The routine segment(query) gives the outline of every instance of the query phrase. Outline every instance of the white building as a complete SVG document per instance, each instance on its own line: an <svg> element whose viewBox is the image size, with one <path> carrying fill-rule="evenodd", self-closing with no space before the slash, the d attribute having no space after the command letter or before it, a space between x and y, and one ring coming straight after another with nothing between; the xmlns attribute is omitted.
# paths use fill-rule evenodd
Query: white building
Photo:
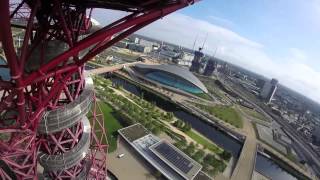
<svg viewBox="0 0 320 180"><path fill-rule="evenodd" d="M144 53L148 53L151 52L152 48L151 50L151 47L141 45L137 44L128 44L128 49L132 50L133 51Z"/></svg>

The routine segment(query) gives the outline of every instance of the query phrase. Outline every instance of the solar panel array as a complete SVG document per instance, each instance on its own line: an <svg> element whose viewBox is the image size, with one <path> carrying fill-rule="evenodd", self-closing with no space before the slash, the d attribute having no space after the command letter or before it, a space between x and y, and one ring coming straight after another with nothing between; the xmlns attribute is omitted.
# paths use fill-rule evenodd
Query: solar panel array
<svg viewBox="0 0 320 180"><path fill-rule="evenodd" d="M165 158L172 164L181 171L186 174L193 168L193 166L192 162L191 162L177 151L172 147L166 143L162 143L160 144L154 148L155 150Z"/></svg>

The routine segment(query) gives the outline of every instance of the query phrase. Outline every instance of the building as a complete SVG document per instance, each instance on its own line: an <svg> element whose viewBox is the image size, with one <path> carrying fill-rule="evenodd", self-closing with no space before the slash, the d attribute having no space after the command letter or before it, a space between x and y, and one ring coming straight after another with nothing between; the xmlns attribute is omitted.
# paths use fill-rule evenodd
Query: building
<svg viewBox="0 0 320 180"><path fill-rule="evenodd" d="M190 66L190 71L193 72L200 73L201 66L202 66L201 62L204 56L205 55L201 52L202 48L199 48L199 50L194 52L194 59L192 61L191 68Z"/></svg>
<svg viewBox="0 0 320 180"><path fill-rule="evenodd" d="M161 86L165 88L173 91L184 92L192 94L208 93L208 91L202 82L189 71L181 67L174 65L163 64L159 65L153 65L138 64L132 67L136 77L147 81L158 86Z"/></svg>
<svg viewBox="0 0 320 180"><path fill-rule="evenodd" d="M137 44L129 44L127 45L128 49L129 49L133 51L144 53L147 53L151 52L152 48L151 50L151 47L141 45Z"/></svg>
<svg viewBox="0 0 320 180"><path fill-rule="evenodd" d="M151 47L160 47L160 44L155 42L146 40L144 39L140 39L139 44L144 46Z"/></svg>
<svg viewBox="0 0 320 180"><path fill-rule="evenodd" d="M125 41L120 41L116 43L115 42L115 46L121 48L127 48L128 44L131 44Z"/></svg>
<svg viewBox="0 0 320 180"><path fill-rule="evenodd" d="M182 56L181 59L185 61L190 61L191 63L194 58L194 54L186 52L182 52Z"/></svg>
<svg viewBox="0 0 320 180"><path fill-rule="evenodd" d="M314 130L312 136L314 146L315 145L320 146L320 126L316 126Z"/></svg>
<svg viewBox="0 0 320 180"><path fill-rule="evenodd" d="M119 130L118 131L121 137L126 140L127 143L136 151L149 163L156 169L165 177L170 180L191 180L195 179L210 180L211 178L206 175L201 171L202 165L197 162L181 151L173 145L165 141L160 139L152 134L144 127L140 124L135 124Z"/></svg>
<svg viewBox="0 0 320 180"><path fill-rule="evenodd" d="M269 82L265 82L264 86L263 87L261 92L260 93L261 98L265 100L268 103L270 103L275 93L277 88L278 80L274 79L273 79Z"/></svg>
<svg viewBox="0 0 320 180"><path fill-rule="evenodd" d="M212 60L214 59L209 59L206 64L203 75L208 76L212 76L213 73L215 69L217 64L216 61Z"/></svg>
<svg viewBox="0 0 320 180"><path fill-rule="evenodd" d="M180 54L178 59L175 59L172 61L179 65L184 66L191 67L192 61L194 58L194 54L182 51Z"/></svg>
<svg viewBox="0 0 320 180"><path fill-rule="evenodd" d="M228 63L224 62L218 66L218 72L219 72L226 75L230 75L231 73L231 71L229 67Z"/></svg>
<svg viewBox="0 0 320 180"><path fill-rule="evenodd" d="M162 59L172 61L173 59L177 59L179 57L179 53L173 51L169 49L162 49L157 53L159 53L158 55L160 59Z"/></svg>
<svg viewBox="0 0 320 180"><path fill-rule="evenodd" d="M177 59L172 61L175 62L177 65L190 67L192 63L193 62L182 59Z"/></svg>
<svg viewBox="0 0 320 180"><path fill-rule="evenodd" d="M256 84L256 86L262 90L263 87L265 83L265 80L261 79L257 79Z"/></svg>

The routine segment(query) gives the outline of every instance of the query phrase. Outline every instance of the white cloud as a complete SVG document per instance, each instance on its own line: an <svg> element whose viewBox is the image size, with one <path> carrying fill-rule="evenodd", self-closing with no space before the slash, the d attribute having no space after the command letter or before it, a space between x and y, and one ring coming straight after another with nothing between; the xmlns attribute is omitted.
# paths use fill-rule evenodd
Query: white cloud
<svg viewBox="0 0 320 180"><path fill-rule="evenodd" d="M319 102L320 102L320 73L307 64L308 60L308 56L303 50L295 48L288 47L287 56L272 59L265 51L264 46L260 43L253 41L230 30L210 23L206 21L194 18L179 13L175 13L157 21L141 30L137 33L147 36L192 48L193 43L197 35L199 35L197 46L201 46L207 33L208 33L208 39L205 46L205 50L210 54L212 54L218 46L217 57L243 67L247 69L269 77L275 77L283 84ZM103 14L102 23L109 21L110 18L125 16L122 14L108 13L110 14ZM99 21L99 17L95 18Z"/></svg>
<svg viewBox="0 0 320 180"><path fill-rule="evenodd" d="M212 20L215 24L218 24L223 26L230 27L234 26L234 23L231 21L227 19L215 16L209 15L208 18Z"/></svg>

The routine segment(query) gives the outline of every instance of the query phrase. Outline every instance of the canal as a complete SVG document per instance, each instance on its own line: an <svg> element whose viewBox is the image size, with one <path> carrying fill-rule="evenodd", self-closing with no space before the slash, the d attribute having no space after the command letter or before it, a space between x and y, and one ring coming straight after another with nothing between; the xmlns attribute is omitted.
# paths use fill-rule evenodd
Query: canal
<svg viewBox="0 0 320 180"><path fill-rule="evenodd" d="M278 164L277 165L276 161L269 157L267 157L260 153L258 153L257 156L255 168L255 170L268 177L272 179L273 180L297 180L298 178L291 174Z"/></svg>
<svg viewBox="0 0 320 180"><path fill-rule="evenodd" d="M159 107L168 112L173 112L176 117L182 120L191 124L193 128L225 150L230 152L237 161L241 152L243 144L217 127L214 126L203 121L190 113L183 110L173 103L166 100L129 82L128 81L115 76L111 77L112 82L120 85L126 90L140 97L142 97L146 100L154 103ZM284 168L277 163L274 159L267 157L258 152L255 166L255 170L268 177L274 180L294 180L298 179L293 174L288 172L296 172L291 167ZM290 169L289 171L286 169Z"/></svg>

